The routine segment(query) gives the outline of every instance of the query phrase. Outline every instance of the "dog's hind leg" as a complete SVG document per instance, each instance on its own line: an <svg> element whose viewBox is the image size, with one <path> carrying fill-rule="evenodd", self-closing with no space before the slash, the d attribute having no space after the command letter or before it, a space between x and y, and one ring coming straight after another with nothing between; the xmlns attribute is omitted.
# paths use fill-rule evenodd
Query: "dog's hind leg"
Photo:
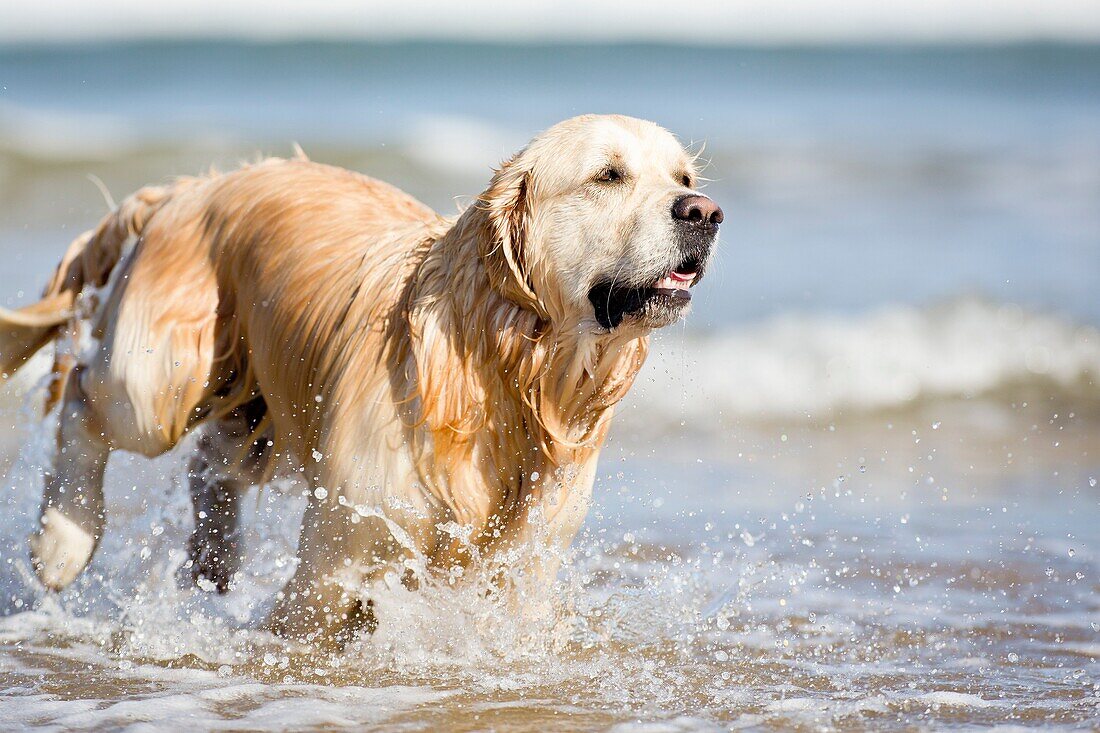
<svg viewBox="0 0 1100 733"><path fill-rule="evenodd" d="M78 368L69 374L63 393L57 435L57 448L52 467L46 477L39 527L30 539L32 564L42 583L53 590L60 590L68 585L88 564L102 536L105 523L103 476L110 450L90 402L80 384L82 369Z"/></svg>
<svg viewBox="0 0 1100 733"><path fill-rule="evenodd" d="M97 230L72 245L47 291L47 299L32 312L0 313L0 365L16 366L61 332L64 319L77 326L83 318L77 297L91 286L104 289L87 303L95 305L87 324L95 342L78 357L55 360L55 372L61 384L57 452L46 480L39 526L30 539L32 564L45 586L59 590L74 580L90 560L105 528L103 477L110 450L125 450L153 458L173 448L188 431L235 398L230 381L242 368L241 359L223 359L237 335L219 316L219 291L202 220L202 198L189 193L203 181L182 180L165 189L142 189L105 218Z"/></svg>
<svg viewBox="0 0 1100 733"><path fill-rule="evenodd" d="M264 429L263 423L266 407L261 397L257 398L220 419L206 424L199 439L196 453L191 457L188 472L195 527L189 540L190 568L195 583L210 582L219 593L226 592L241 563L242 540L239 519L239 505L243 493L253 486L263 482L269 460L269 431Z"/></svg>

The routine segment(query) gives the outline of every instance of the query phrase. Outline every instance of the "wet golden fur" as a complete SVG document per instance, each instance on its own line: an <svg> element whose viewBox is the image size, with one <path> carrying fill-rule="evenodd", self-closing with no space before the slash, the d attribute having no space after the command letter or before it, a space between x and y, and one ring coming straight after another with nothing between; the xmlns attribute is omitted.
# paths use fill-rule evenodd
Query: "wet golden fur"
<svg viewBox="0 0 1100 733"><path fill-rule="evenodd" d="M565 178L580 175L549 154L580 158L587 138L604 136L607 149L638 137L640 158L656 160L635 206L659 205L681 188L678 170L693 172L691 159L660 127L627 118L580 118L559 125L504 165L481 196L457 218L442 218L400 190L369 177L304 160L268 160L222 175L180 179L169 186L141 189L70 248L39 305L0 316L0 370L11 371L45 343L90 327L96 346L86 354L58 348L54 395L81 424L61 429L59 445L80 441L90 454L122 448L151 456L167 451L196 426L228 419L244 405L262 400L263 415L239 449L247 452L256 436L271 436L263 463L290 458L314 490L302 528L299 568L270 616L274 630L304 639L336 633L358 614L356 589L415 549L440 568L469 561L470 548L439 528L450 521L471 529L470 541L482 554L531 540L535 524L553 547L565 548L585 517L598 456L615 406L628 391L646 356L648 328L599 329L565 281L596 256L590 251L573 254L545 230L579 218L578 231L587 231L584 207L602 206L599 192L565 198ZM55 470L70 477L70 492L46 490L43 525L35 539L36 567L46 584L60 588L83 567L103 531L102 521L66 504L75 484L86 492L103 466L92 460ZM609 258L654 258L641 234L600 234ZM543 557L531 571L551 575L555 565ZM71 535L91 549L65 549ZM647 215L629 225L644 232L648 223ZM49 536L63 522L69 534Z"/></svg>

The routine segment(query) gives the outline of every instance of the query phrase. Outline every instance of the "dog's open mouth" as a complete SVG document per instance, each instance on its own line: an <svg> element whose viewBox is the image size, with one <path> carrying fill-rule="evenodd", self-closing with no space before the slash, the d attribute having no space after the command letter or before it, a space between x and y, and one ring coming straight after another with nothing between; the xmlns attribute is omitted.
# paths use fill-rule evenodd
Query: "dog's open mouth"
<svg viewBox="0 0 1100 733"><path fill-rule="evenodd" d="M593 305L597 321L605 328L612 329L628 318L633 318L650 327L661 327L672 323L679 319L681 311L690 301L692 296L690 288L701 279L700 264L696 258L689 257L661 277L644 286L621 285L609 280L600 282L589 291L589 300Z"/></svg>

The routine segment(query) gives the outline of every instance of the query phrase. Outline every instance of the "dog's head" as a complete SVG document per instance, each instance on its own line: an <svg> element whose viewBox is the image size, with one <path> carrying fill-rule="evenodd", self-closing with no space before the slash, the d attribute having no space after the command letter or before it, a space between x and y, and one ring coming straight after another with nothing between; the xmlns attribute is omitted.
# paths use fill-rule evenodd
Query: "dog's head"
<svg viewBox="0 0 1100 733"><path fill-rule="evenodd" d="M482 255L494 285L510 299L553 321L587 323L599 330L623 328L652 329L677 322L689 308L692 287L701 280L711 257L723 215L717 204L698 192L695 160L668 131L652 123L628 117L588 115L571 119L551 127L500 168L477 205L488 213L491 234L482 245Z"/></svg>

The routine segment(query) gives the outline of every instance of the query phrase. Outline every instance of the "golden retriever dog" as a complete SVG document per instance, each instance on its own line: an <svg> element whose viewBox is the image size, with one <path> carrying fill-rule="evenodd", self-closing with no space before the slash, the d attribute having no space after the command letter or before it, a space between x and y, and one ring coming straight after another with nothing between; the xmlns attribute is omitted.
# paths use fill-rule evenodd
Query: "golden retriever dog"
<svg viewBox="0 0 1100 733"><path fill-rule="evenodd" d="M56 458L46 478L39 526L30 539L33 566L44 585L61 590L87 566L105 529L103 470L113 449L155 456L170 450L190 431L202 426L189 469L195 519L190 547L191 573L225 591L239 566L238 505L246 488L267 481L273 461L289 459L310 490L293 577L276 599L267 625L291 639L324 641L372 621L359 595L370 582L417 552L434 568L446 570L534 542L542 547L520 571L549 582L558 569L555 552L568 546L587 514L597 461L613 412L644 363L650 331L680 321L712 255L723 212L697 189L696 161L669 132L650 122L619 116L581 116L552 126L496 171L487 190L456 218L443 218L397 188L356 173L308 161L271 159L237 170L141 189L70 246L39 303L0 314L0 370L9 374L50 341L57 341L50 401L60 403Z"/></svg>

